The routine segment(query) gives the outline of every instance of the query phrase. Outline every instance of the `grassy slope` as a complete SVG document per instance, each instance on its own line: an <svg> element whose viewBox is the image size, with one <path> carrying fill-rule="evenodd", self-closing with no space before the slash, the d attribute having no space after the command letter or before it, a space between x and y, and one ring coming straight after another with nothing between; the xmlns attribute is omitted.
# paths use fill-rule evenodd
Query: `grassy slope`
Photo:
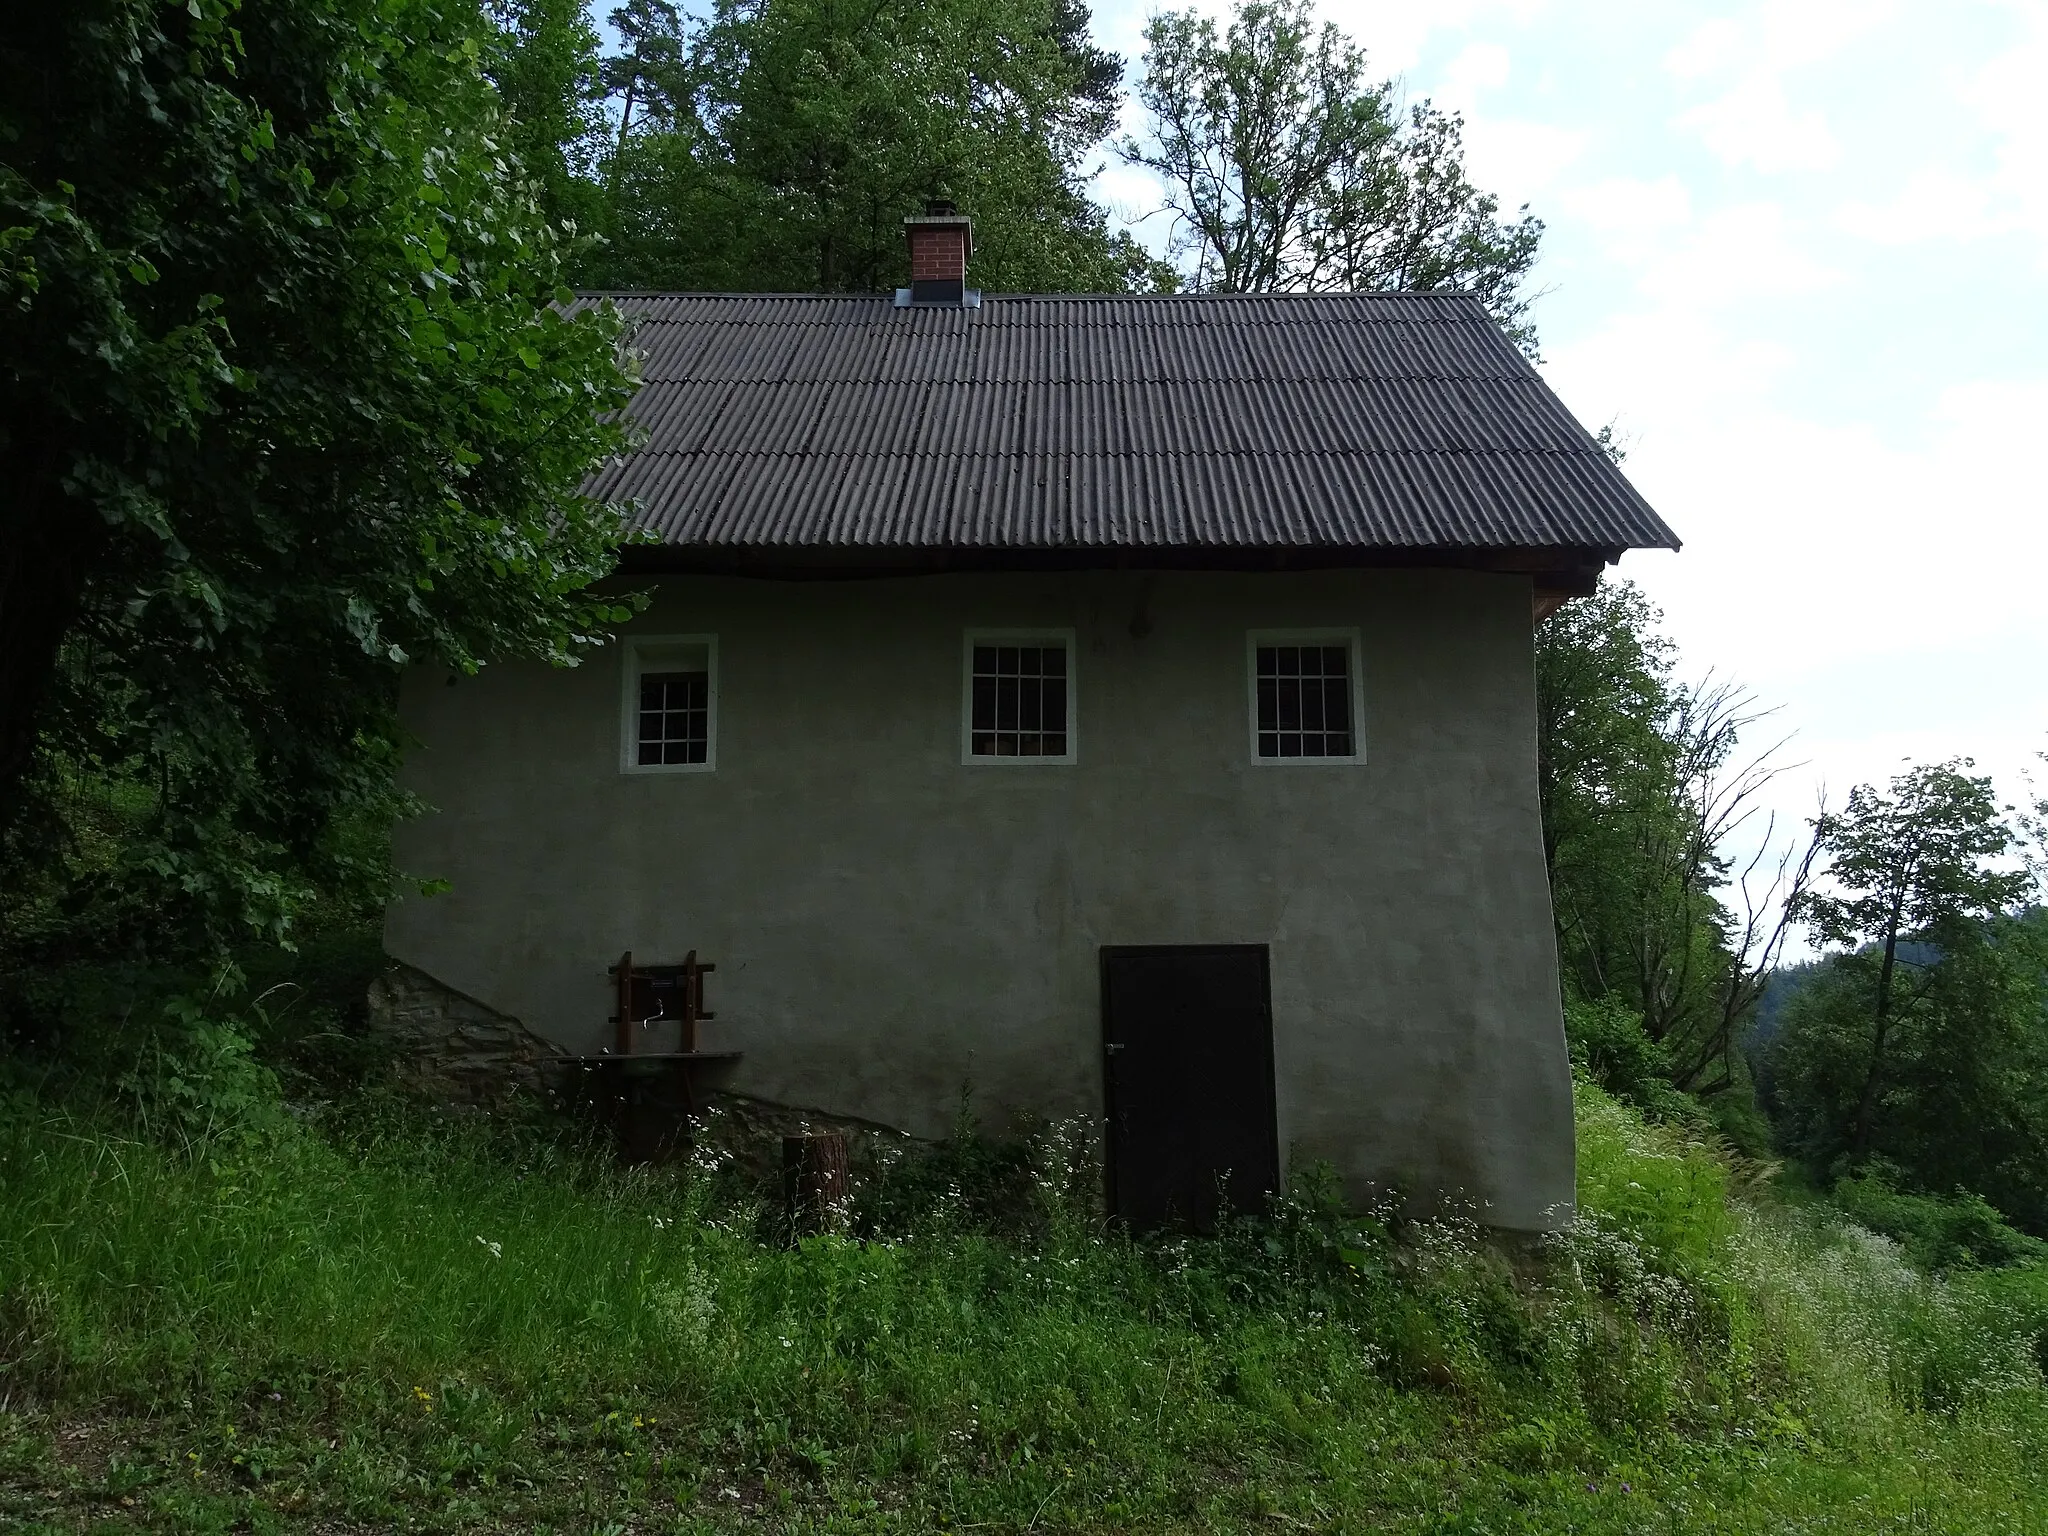
<svg viewBox="0 0 2048 1536"><path fill-rule="evenodd" d="M1291 1206L1273 1225L1149 1252L1096 1233L1062 1194L1086 1173L1042 1148L1038 1234L1028 1241L977 1236L941 1204L901 1241L765 1247L711 1178L604 1174L530 1139L398 1119L343 1146L301 1130L211 1158L182 1159L27 1105L0 1122L0 1522L27 1529L272 1529L333 1520L442 1529L1262 1529L1488 1531L2048 1530L2048 1402L2032 1352L2048 1311L2048 1275L2007 1273L1949 1284L1917 1276L1888 1245L1728 1195L1721 1163L1581 1089L1582 1225L1545 1258L1511 1264L1455 1227L1387 1231Z"/></svg>

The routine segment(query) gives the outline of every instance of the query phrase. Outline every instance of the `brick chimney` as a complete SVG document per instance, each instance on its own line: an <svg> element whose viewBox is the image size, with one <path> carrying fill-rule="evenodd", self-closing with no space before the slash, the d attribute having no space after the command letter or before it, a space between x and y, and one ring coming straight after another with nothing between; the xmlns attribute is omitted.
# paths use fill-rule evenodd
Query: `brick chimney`
<svg viewBox="0 0 2048 1536"><path fill-rule="evenodd" d="M962 305L968 302L965 278L968 260L972 253L971 220L959 215L952 201L937 199L927 202L924 214L904 219L910 257L911 284L907 297L910 304Z"/></svg>

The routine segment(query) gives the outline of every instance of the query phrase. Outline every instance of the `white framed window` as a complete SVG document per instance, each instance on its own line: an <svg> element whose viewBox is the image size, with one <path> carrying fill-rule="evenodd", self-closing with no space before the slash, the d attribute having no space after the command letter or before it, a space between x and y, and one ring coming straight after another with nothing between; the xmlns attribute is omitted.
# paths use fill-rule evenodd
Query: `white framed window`
<svg viewBox="0 0 2048 1536"><path fill-rule="evenodd" d="M963 647L962 760L964 764L1073 764L1076 760L1075 642L1072 629L967 630Z"/></svg>
<svg viewBox="0 0 2048 1536"><path fill-rule="evenodd" d="M712 772L715 768L718 724L717 638L713 635L629 636L622 641L621 772L632 773Z"/></svg>
<svg viewBox="0 0 2048 1536"><path fill-rule="evenodd" d="M1247 672L1251 758L1261 764L1357 764L1365 761L1362 661L1358 630L1354 629L1251 630L1247 637Z"/></svg>

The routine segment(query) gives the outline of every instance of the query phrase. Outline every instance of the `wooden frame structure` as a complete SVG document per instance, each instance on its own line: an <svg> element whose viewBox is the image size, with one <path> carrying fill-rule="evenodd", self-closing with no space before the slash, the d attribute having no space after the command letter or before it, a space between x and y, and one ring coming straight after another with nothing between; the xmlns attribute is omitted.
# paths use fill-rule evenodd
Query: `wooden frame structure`
<svg viewBox="0 0 2048 1536"><path fill-rule="evenodd" d="M699 1055L698 1024L716 1016L703 1006L703 977L717 969L714 963L699 962L693 949L680 964L634 965L632 951L626 951L608 973L615 979L617 1012L609 1020L616 1026L614 1052L621 1056L644 1054L640 1049L640 1032L649 1026L672 1021L681 1026L677 1055Z"/></svg>
<svg viewBox="0 0 2048 1536"><path fill-rule="evenodd" d="M607 971L614 985L613 1047L599 1054L554 1057L551 1061L578 1074L616 1136L622 1158L630 1162L662 1161L688 1142L690 1119L700 1107L699 1077L704 1071L740 1061L741 1052L701 1050L699 1024L716 1016L704 1006L704 977L717 967L699 960L693 949L680 964L636 964L629 950ZM651 1026L669 1023L680 1027L676 1050L646 1050L644 1032Z"/></svg>

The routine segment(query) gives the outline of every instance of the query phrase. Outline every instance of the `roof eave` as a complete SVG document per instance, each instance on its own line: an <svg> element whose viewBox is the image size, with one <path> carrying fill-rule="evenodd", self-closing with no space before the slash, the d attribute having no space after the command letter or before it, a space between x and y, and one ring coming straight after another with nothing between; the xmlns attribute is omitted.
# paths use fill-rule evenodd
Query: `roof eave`
<svg viewBox="0 0 2048 1536"><path fill-rule="evenodd" d="M1619 561L1627 546L1467 547L1325 546L968 546L723 544L717 545L635 544L622 549L619 571L626 576L716 574L792 579L881 577L966 572L1018 571L1163 570L1274 572L1344 569L1454 569L1530 575L1546 586L1589 591L1600 570Z"/></svg>

